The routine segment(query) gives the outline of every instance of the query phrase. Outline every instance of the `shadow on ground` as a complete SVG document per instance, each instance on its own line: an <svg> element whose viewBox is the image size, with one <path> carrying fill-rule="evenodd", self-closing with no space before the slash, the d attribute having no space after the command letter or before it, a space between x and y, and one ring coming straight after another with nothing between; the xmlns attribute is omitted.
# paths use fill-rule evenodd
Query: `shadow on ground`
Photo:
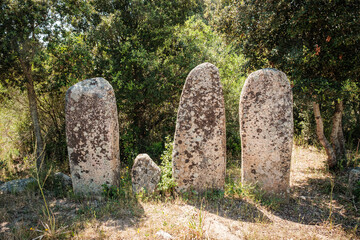
<svg viewBox="0 0 360 240"><path fill-rule="evenodd" d="M267 209L267 212L285 220L307 225L318 225L325 224L336 226L340 226L345 230L355 231L359 236L360 232L357 228L360 223L360 215L357 209L360 209L360 202L355 203L347 191L347 175L345 171L342 175L334 175L333 185L330 178L309 178L301 185L293 186L288 202L271 197L264 197L254 204L253 201L248 201L244 198L215 197L217 195L203 196L199 195L193 198L189 197L188 204L229 219L255 223L257 222L266 223L272 223L272 220L267 217L261 209Z"/></svg>
<svg viewBox="0 0 360 240"><path fill-rule="evenodd" d="M121 200L81 198L83 199L61 198L57 198L50 196L46 196L47 202L56 219L57 228L65 227L65 231L73 236L81 233L86 228L85 224L91 222L96 222L107 227L115 228L119 230L123 230L129 227L136 226L144 214L144 210L141 204L134 197ZM19 238L26 239L32 239L42 234L41 231L48 227L43 225L48 223L48 219L45 213L44 203L40 194L29 191L21 194L4 194L0 195L0 239L15 239Z"/></svg>
<svg viewBox="0 0 360 240"><path fill-rule="evenodd" d="M189 197L186 203L197 208L200 210L204 210L222 217L244 222L255 223L259 222L264 223L271 223L272 221L261 211L253 204L243 199L237 198L224 197L213 195L207 196L204 194L200 194L198 195Z"/></svg>
<svg viewBox="0 0 360 240"><path fill-rule="evenodd" d="M346 177L346 173L340 176L335 176L333 181L329 178L308 178L304 184L292 187L289 202L281 204L280 207L272 212L273 214L286 220L308 225L327 224L338 225L345 229L356 229L356 226L360 224L359 219L360 215L357 209L360 205L354 201L347 191ZM359 229L356 234L360 234Z"/></svg>

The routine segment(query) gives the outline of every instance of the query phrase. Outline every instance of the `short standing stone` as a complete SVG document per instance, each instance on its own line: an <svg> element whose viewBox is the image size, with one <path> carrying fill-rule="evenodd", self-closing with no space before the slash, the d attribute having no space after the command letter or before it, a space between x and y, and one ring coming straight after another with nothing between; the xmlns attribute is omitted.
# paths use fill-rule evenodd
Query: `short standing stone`
<svg viewBox="0 0 360 240"><path fill-rule="evenodd" d="M147 154L139 154L136 158L133 165L131 173L132 183L132 188L134 193L138 193L144 190L149 193L151 193L155 191L156 187L160 180L161 174L161 170L153 161Z"/></svg>
<svg viewBox="0 0 360 240"><path fill-rule="evenodd" d="M117 185L119 176L119 142L118 119L116 103L114 92L112 87L104 78L95 78L82 81L69 88L66 94L66 133L71 175L74 192L80 194L100 194L103 184L112 185Z"/></svg>
<svg viewBox="0 0 360 240"><path fill-rule="evenodd" d="M223 189L225 181L226 159L226 142L225 111L223 93L218 70L215 66L209 63L204 63L199 65L190 72L186 80L181 97L178 111L175 135L174 139L173 160L173 175L177 184L176 191L186 191L192 189L202 192L208 189Z"/></svg>
<svg viewBox="0 0 360 240"><path fill-rule="evenodd" d="M262 188L270 192L279 193L286 193L289 188L290 178L290 169L293 138L293 106L292 93L289 81L283 72L273 69L263 69L250 74L245 83L241 93L239 115L240 113L240 129L242 148L242 181L249 183L259 183Z"/></svg>
<svg viewBox="0 0 360 240"><path fill-rule="evenodd" d="M63 173L59 172L58 172L54 174L54 177L57 182L60 183L61 186L65 188L67 187L71 187L72 183L71 177L70 177Z"/></svg>

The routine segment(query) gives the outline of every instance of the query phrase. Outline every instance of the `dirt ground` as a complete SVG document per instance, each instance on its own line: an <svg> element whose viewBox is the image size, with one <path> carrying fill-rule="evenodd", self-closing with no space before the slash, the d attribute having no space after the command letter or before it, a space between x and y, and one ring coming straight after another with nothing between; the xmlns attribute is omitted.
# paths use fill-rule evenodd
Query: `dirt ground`
<svg viewBox="0 0 360 240"><path fill-rule="evenodd" d="M39 195L30 191L20 195L4 194L0 196L0 239L31 239L44 235L44 238L83 239L172 239L160 236L159 231L167 232L174 239L358 239L360 235L358 228L360 217L358 210L360 206L351 197L347 191L347 170L337 174L327 172L325 162L326 158L325 154L314 148L294 147L291 174L291 189L288 202L281 198L278 204L273 198L258 201L250 196L235 197L226 194L220 198L185 197L158 199L141 199L125 202L107 201L96 199L81 200L72 198L59 198L48 196L48 201L57 221L56 230L46 230L48 220L44 213L44 205ZM240 174L238 169L227 171L231 178L238 178Z"/></svg>

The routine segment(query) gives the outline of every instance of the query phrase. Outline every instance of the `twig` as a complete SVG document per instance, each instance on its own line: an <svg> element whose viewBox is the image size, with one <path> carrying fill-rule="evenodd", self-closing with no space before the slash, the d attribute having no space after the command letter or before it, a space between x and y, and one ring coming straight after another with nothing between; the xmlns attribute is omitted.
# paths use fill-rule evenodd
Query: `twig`
<svg viewBox="0 0 360 240"><path fill-rule="evenodd" d="M359 138L358 141L355 157L356 156L357 156L359 148L360 140Z"/></svg>

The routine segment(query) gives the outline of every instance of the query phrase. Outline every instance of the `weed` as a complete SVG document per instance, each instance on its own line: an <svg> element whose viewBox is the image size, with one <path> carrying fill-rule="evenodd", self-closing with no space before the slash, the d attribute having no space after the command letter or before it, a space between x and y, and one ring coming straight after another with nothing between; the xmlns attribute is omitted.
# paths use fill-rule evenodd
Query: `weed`
<svg viewBox="0 0 360 240"><path fill-rule="evenodd" d="M204 195L207 200L216 201L220 200L224 198L224 191L216 189L211 189L206 191L205 191Z"/></svg>
<svg viewBox="0 0 360 240"><path fill-rule="evenodd" d="M200 208L196 214L192 215L191 219L188 224L190 232L190 238L193 239L202 239L205 237L204 222L206 215L203 211L203 204L202 202Z"/></svg>
<svg viewBox="0 0 360 240"><path fill-rule="evenodd" d="M37 229L33 230L42 234L41 235L34 239L42 239L43 237L50 238L56 238L59 236L66 234L67 232L65 231L66 227L62 227L58 228L56 221L56 217L55 216L49 207L44 193L44 185L51 172L51 168L45 173L43 178L40 176L39 169L42 169L44 172L43 163L43 159L42 161L39 168L35 167L36 181L38 185L44 204L45 209L43 209L43 214L46 218L46 222L41 221L41 223L43 230Z"/></svg>
<svg viewBox="0 0 360 240"><path fill-rule="evenodd" d="M114 186L113 185L109 186L107 184L103 184L102 187L102 196L108 199L116 199L125 198L126 196L126 192L123 188Z"/></svg>
<svg viewBox="0 0 360 240"><path fill-rule="evenodd" d="M279 209L280 205L284 202L284 199L277 195L268 193L266 191L262 190L260 186L255 184L244 184L239 180L235 181L231 179L229 179L225 186L225 192L226 196L228 196L232 198L246 198L258 203L259 203L271 210L275 211Z"/></svg>
<svg viewBox="0 0 360 240"><path fill-rule="evenodd" d="M107 199L113 199L111 200L118 199L124 199L131 198L131 178L130 173L128 167L126 167L125 171L122 173L118 184L120 186L112 186L114 185L108 186L110 185L104 184L102 186L102 196L106 198Z"/></svg>

